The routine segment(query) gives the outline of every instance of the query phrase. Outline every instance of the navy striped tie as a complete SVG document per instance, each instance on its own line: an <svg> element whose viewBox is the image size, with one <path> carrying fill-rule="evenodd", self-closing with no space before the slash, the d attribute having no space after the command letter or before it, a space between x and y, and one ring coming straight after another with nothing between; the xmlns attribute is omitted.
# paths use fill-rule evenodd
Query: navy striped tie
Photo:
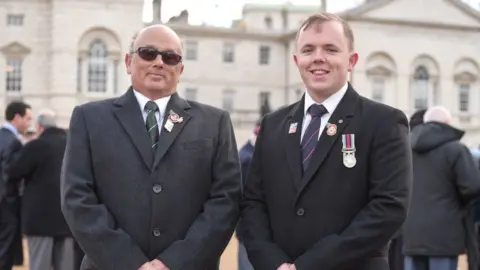
<svg viewBox="0 0 480 270"><path fill-rule="evenodd" d="M301 142L302 162L303 172L307 169L311 159L311 157L314 151L319 137L319 133L321 124L321 117L328 112L326 108L322 105L314 104L307 110L307 113L310 113L312 117L310 123L307 128Z"/></svg>

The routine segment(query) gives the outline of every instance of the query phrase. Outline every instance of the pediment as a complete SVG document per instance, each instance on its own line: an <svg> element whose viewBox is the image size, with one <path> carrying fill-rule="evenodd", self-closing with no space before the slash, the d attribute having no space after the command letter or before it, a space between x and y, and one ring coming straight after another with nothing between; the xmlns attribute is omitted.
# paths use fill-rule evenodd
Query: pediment
<svg viewBox="0 0 480 270"><path fill-rule="evenodd" d="M477 79L477 77L473 74L469 72L461 72L463 73L455 74L454 77L454 81L458 83L474 83Z"/></svg>
<svg viewBox="0 0 480 270"><path fill-rule="evenodd" d="M378 19L400 21L405 21L415 23L424 23L453 26L480 27L480 13L460 0L373 0L362 5L357 8L345 12L341 15L352 18L359 18Z"/></svg>
<svg viewBox="0 0 480 270"><path fill-rule="evenodd" d="M393 72L389 69L383 66L376 66L367 70L367 75L370 76L378 76L387 77L393 75Z"/></svg>
<svg viewBox="0 0 480 270"><path fill-rule="evenodd" d="M13 42L9 44L0 48L0 50L4 55L11 56L24 56L30 53L31 51L31 49L25 46L18 42Z"/></svg>

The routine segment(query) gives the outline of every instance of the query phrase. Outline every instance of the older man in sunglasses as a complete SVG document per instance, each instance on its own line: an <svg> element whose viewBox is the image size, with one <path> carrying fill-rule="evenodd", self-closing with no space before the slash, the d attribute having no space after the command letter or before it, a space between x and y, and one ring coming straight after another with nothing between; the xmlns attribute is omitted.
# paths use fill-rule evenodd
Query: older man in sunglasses
<svg viewBox="0 0 480 270"><path fill-rule="evenodd" d="M127 70L131 77L132 85L124 95L119 98L79 105L74 109L71 120L62 176L62 209L70 228L86 255L80 269L123 270L147 269L164 270L211 270L218 269L220 256L231 238L239 215L239 201L241 197L241 176L236 143L231 121L227 112L195 102L182 99L176 92L178 82L183 70L181 40L174 31L164 25L154 25L141 30L133 39L130 52L125 56Z"/></svg>

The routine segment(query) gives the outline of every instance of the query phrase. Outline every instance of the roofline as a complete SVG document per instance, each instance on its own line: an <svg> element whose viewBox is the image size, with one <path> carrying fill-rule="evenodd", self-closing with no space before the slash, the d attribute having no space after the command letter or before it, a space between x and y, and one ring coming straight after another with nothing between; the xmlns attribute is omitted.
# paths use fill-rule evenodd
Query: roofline
<svg viewBox="0 0 480 270"><path fill-rule="evenodd" d="M167 25L173 29L177 34L182 35L194 36L205 37L205 36L212 37L237 38L251 39L256 40L273 41L280 42L283 35L283 33L267 33L259 31L254 31L246 29L245 30L238 28L229 28L208 26L190 25L175 23L170 23L165 25Z"/></svg>
<svg viewBox="0 0 480 270"><path fill-rule="evenodd" d="M346 19L347 17L351 19L360 17L366 13L382 7L397 0L380 0L368 3L367 3L336 14ZM479 12L467 4L459 0L444 0L451 3L468 15L473 18L480 22L480 12Z"/></svg>

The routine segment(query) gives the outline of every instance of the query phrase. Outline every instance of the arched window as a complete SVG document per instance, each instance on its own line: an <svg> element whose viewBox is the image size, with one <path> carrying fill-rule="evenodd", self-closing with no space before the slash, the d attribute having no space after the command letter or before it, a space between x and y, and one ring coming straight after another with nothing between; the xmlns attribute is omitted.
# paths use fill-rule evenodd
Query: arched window
<svg viewBox="0 0 480 270"><path fill-rule="evenodd" d="M396 87L395 82L395 78L397 73L396 69L396 65L392 57L388 54L384 52L376 52L368 56L366 60L366 68L367 76L371 91L371 99L378 102L390 104L394 106L396 101L395 90Z"/></svg>
<svg viewBox="0 0 480 270"><path fill-rule="evenodd" d="M95 39L91 44L89 53L88 64L88 92L92 92L96 93L101 92L107 92L107 83L108 61L108 51L105 42L99 39Z"/></svg>
<svg viewBox="0 0 480 270"><path fill-rule="evenodd" d="M429 105L429 84L430 77L428 69L424 66L420 64L415 70L413 77L414 81L413 82L414 107L415 110L426 109Z"/></svg>
<svg viewBox="0 0 480 270"><path fill-rule="evenodd" d="M119 77L120 62L122 58L122 51L118 37L111 30L103 28L94 28L85 32L79 41L79 48L77 60L77 92L82 94L82 96L92 98L100 97L121 93L126 89L119 89L119 85L121 81ZM122 85L121 87L126 87Z"/></svg>

